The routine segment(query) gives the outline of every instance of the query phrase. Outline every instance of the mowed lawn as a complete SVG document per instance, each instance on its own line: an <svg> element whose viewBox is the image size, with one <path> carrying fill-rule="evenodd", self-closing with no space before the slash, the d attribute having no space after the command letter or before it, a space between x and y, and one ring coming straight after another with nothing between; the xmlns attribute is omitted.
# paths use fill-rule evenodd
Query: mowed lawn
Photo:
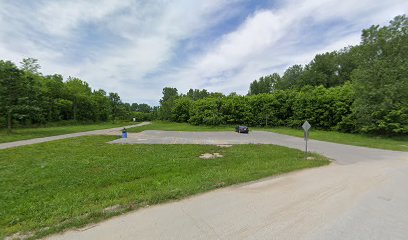
<svg viewBox="0 0 408 240"><path fill-rule="evenodd" d="M408 136L392 137L370 135L356 134L344 133L333 131L327 131L317 130L312 128L309 135L311 139L330 142L366 147L400 151L408 151ZM129 129L129 132L139 132L147 130L183 131L234 131L236 126L196 126L186 123L179 123L159 121L154 121L152 124L140 127ZM272 128L250 127L250 131L268 131L303 138L303 131L300 127L297 129L281 127Z"/></svg>
<svg viewBox="0 0 408 240"><path fill-rule="evenodd" d="M12 129L12 133L8 133L6 129L0 129L0 143L10 142L22 140L52 136L80 132L96 130L106 129L136 124L132 122L118 122L114 123L108 122L104 122L106 123L88 124L73 125L61 126L45 127L31 128L20 128Z"/></svg>
<svg viewBox="0 0 408 240"><path fill-rule="evenodd" d="M315 160L305 160L303 152L288 148L270 145L241 145L228 148L206 145L118 145L105 143L116 138L113 136L88 136L8 149L0 150L0 239L16 234L29 236L36 238L68 228L81 226L93 222L137 208L181 198L232 184L244 182L301 169L326 165L330 162L323 157L314 154ZM216 151L225 157L205 160L198 158L202 153L214 153Z"/></svg>

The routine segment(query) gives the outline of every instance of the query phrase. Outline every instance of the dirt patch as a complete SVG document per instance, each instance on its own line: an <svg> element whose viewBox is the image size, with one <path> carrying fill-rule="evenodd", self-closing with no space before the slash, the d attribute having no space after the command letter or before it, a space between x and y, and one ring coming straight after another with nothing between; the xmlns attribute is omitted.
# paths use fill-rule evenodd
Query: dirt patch
<svg viewBox="0 0 408 240"><path fill-rule="evenodd" d="M34 233L33 232L29 232L25 233L17 232L19 233L16 233L12 235L5 238L5 240L23 239L27 239L33 237L34 235Z"/></svg>
<svg viewBox="0 0 408 240"><path fill-rule="evenodd" d="M306 160L315 160L315 158L313 157L307 157Z"/></svg>
<svg viewBox="0 0 408 240"><path fill-rule="evenodd" d="M103 212L106 213L121 212L124 208L123 206L119 205L113 205L115 206L111 206L104 209Z"/></svg>
<svg viewBox="0 0 408 240"><path fill-rule="evenodd" d="M221 181L223 182L218 182L213 186L217 188L224 187L225 186L225 182Z"/></svg>
<svg viewBox="0 0 408 240"><path fill-rule="evenodd" d="M216 146L223 148L227 148L232 147L232 145L224 144L220 144Z"/></svg>
<svg viewBox="0 0 408 240"><path fill-rule="evenodd" d="M205 153L199 156L202 159L209 159L220 158L224 156L219 153Z"/></svg>

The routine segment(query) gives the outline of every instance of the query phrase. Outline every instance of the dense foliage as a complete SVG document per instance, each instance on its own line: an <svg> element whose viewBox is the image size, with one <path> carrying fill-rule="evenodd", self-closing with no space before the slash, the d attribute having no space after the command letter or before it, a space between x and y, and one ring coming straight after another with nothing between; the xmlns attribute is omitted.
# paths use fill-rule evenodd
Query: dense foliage
<svg viewBox="0 0 408 240"><path fill-rule="evenodd" d="M343 127L348 125L343 122L343 116L348 116L351 112L351 106L353 93L352 84L345 84L345 85L333 88L325 88L322 86L315 88L303 89L303 91L288 90L284 91L279 90L272 94L262 94L250 96L235 96L213 97L206 98L195 101L187 97L181 97L175 101L175 105L173 109L173 120L180 122L187 122L198 125L244 124L254 126L300 126L306 118L312 125L318 128L325 129L335 128L345 130Z"/></svg>
<svg viewBox="0 0 408 240"><path fill-rule="evenodd" d="M377 25L363 31L362 38L362 43L358 51L358 58L359 66L352 74L351 78L357 92L353 110L356 126L364 132L376 132L384 134L392 133L399 134L408 134L408 18L405 16L398 16L387 26L381 28Z"/></svg>
<svg viewBox="0 0 408 240"><path fill-rule="evenodd" d="M36 59L30 58L22 60L20 68L10 61L0 60L0 127L7 126L10 131L12 126L17 124L19 126L23 125L42 124L49 122L54 122L65 120L92 122L105 121L119 119L130 119L132 110L132 106L127 103L123 103L117 93L111 93L107 94L104 90L93 90L89 87L88 83L80 79L69 77L65 82L62 76L57 74L44 76L39 72L40 66ZM141 103L136 111L150 112L150 108Z"/></svg>
<svg viewBox="0 0 408 240"><path fill-rule="evenodd" d="M317 54L311 62L305 66L295 65L288 68L281 77L277 72L256 80L250 84L248 96L240 96L233 94L226 96L221 94L211 95L205 90L191 90L185 95L177 95L177 88L169 105L162 104L167 110L165 119L181 122L188 122L194 124L212 125L229 124L246 124L252 126L286 126L299 127L306 119L316 128L338 130L348 132L359 132L392 135L408 134L408 18L404 15L398 16L385 27L374 26L363 31L361 44L356 46L348 47L338 51Z"/></svg>
<svg viewBox="0 0 408 240"><path fill-rule="evenodd" d="M65 82L60 74L44 76L39 72L40 67L35 58L23 59L20 67L9 61L0 61L0 126L7 126L10 130L13 124L26 125L66 120L85 121L103 121L128 118L142 121L158 119L192 123L197 125L244 124L252 126L287 126L298 127L307 119L315 128L332 129L348 132L359 132L392 135L408 134L408 18L403 15L397 17L387 26L382 27L376 26L363 30L361 45L347 47L339 51L317 54L309 64L290 66L282 75L275 73L251 82L247 97L232 93L227 96L205 90L191 89L185 94L179 94L176 88L167 87L163 89L163 96L158 107L153 108L146 104L134 104L123 103L117 93L107 93L103 90L92 90L84 80L69 77Z"/></svg>

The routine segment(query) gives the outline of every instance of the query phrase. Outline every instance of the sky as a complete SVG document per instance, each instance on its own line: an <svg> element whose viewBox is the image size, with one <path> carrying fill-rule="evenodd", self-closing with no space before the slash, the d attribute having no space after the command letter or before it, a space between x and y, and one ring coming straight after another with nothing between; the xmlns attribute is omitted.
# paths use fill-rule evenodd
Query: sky
<svg viewBox="0 0 408 240"><path fill-rule="evenodd" d="M277 72L281 74L291 65L309 63L316 54L340 49L360 42L361 30L377 24L385 25L396 16L408 13L408 0L276 0L148 0L48 0L0 0L0 59L12 61L17 64L24 58L32 57L38 59L41 66L41 72L45 75L57 73L66 77L77 77L89 83L93 89L103 89L108 92L118 92L124 102L157 105L164 87L176 87L180 93L185 93L190 89L206 89L214 92L246 94L250 83L259 77Z"/></svg>

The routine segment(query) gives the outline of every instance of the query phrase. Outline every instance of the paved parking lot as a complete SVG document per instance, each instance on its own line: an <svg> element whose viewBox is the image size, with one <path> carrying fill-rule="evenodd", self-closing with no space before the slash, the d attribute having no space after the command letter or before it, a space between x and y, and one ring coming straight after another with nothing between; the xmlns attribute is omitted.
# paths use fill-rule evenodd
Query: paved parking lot
<svg viewBox="0 0 408 240"><path fill-rule="evenodd" d="M241 134L233 132L187 132L169 131L150 130L139 133L130 133L127 139L119 139L109 142L115 144L208 144L212 145L227 144L271 144L289 147L301 150L305 150L305 142L303 138L294 137L270 132L260 131L253 131L248 134ZM403 159L407 157L407 153L402 152L360 147L313 140L309 140L308 147L310 151L319 153L334 160L339 164L348 164L363 161L367 161L391 159Z"/></svg>
<svg viewBox="0 0 408 240"><path fill-rule="evenodd" d="M334 239L373 239L377 240L390 239L407 239L408 233L408 193L406 186L408 179L408 153L358 147L311 140L310 145L311 150L330 157L337 163L328 166L300 171L254 182L232 186L191 197L183 200L141 209L81 229L68 231L48 238L55 240L88 239L172 239L176 240L207 239L301 239L317 240ZM192 132L146 131L135 134L129 134L129 138L116 140L110 143L124 144L276 144L304 150L304 139L267 132L252 132L248 135L231 132Z"/></svg>

